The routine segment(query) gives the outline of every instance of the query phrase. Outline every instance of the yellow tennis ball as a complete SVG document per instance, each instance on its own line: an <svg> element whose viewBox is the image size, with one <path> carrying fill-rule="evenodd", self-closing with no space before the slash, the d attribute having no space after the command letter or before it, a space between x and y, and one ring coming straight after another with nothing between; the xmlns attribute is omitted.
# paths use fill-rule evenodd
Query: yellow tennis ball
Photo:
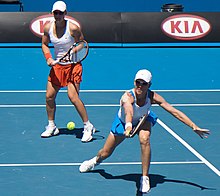
<svg viewBox="0 0 220 196"><path fill-rule="evenodd" d="M75 127L75 123L73 122L68 122L67 125L67 129L69 130L73 130Z"/></svg>

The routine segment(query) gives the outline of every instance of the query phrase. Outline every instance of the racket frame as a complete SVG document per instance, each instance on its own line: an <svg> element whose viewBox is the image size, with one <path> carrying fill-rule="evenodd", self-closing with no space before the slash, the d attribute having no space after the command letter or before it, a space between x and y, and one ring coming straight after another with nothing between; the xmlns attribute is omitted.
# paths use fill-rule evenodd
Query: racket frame
<svg viewBox="0 0 220 196"><path fill-rule="evenodd" d="M130 138L134 137L139 130L142 125L143 125L146 120L148 115L146 114L144 114L139 120L138 124L134 127L133 128L130 132L129 135Z"/></svg>
<svg viewBox="0 0 220 196"><path fill-rule="evenodd" d="M53 64L54 65L60 62L66 57L69 55L71 55L71 52L74 47L76 47L76 45L82 42L87 46L87 49L85 54L83 58L79 61L71 62L74 64L82 62L87 56L89 51L89 46L87 41L85 40L82 40L75 42L69 49L67 52L68 53L66 53L60 58L54 61Z"/></svg>

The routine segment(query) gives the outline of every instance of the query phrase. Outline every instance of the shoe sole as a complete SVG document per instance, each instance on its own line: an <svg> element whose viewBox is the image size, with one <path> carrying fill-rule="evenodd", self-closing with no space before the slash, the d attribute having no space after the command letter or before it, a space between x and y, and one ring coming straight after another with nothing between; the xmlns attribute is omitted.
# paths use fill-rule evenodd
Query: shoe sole
<svg viewBox="0 0 220 196"><path fill-rule="evenodd" d="M149 191L145 192L143 192L139 190L139 192L143 194L147 194L150 193L151 189Z"/></svg>
<svg viewBox="0 0 220 196"><path fill-rule="evenodd" d="M85 143L90 141L94 138L92 136L87 140L85 141L81 140L81 142ZM93 134L97 131L96 130L94 127L92 130L92 134Z"/></svg>
<svg viewBox="0 0 220 196"><path fill-rule="evenodd" d="M85 143L90 141L94 138L92 136L87 140L83 141L82 139L81 142Z"/></svg>
<svg viewBox="0 0 220 196"><path fill-rule="evenodd" d="M41 138L47 138L58 135L59 133L59 132L58 128L56 128L51 135L47 136L42 136L41 134Z"/></svg>

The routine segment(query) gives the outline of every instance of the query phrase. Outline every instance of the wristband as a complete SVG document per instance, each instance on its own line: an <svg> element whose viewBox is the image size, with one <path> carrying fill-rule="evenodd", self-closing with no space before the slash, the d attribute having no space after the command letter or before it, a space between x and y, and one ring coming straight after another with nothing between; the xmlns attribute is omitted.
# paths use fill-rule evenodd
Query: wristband
<svg viewBox="0 0 220 196"><path fill-rule="evenodd" d="M47 61L49 58L52 58L52 55L49 53L45 53L45 55L44 55Z"/></svg>
<svg viewBox="0 0 220 196"><path fill-rule="evenodd" d="M127 122L125 125L125 129L127 129L127 127L131 127L132 129L132 123L131 122Z"/></svg>

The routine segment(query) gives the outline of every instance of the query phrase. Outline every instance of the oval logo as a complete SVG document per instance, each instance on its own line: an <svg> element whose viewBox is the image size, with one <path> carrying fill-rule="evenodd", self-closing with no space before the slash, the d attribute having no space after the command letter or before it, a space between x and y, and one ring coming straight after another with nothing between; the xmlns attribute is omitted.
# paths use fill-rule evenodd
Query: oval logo
<svg viewBox="0 0 220 196"><path fill-rule="evenodd" d="M43 34L44 26L48 23L55 20L54 19L54 18L52 14L46 14L48 15L43 15L36 18L32 20L29 27L32 33L39 37L41 37ZM80 24L77 20L70 16L65 16L65 19L70 21L74 24L76 25L80 28L81 28Z"/></svg>
<svg viewBox="0 0 220 196"><path fill-rule="evenodd" d="M165 19L162 23L161 26L162 31L168 36L175 39L182 40L193 40L201 38L207 35L211 30L211 25L208 20L199 16L186 14L181 14L179 15L174 15Z"/></svg>

